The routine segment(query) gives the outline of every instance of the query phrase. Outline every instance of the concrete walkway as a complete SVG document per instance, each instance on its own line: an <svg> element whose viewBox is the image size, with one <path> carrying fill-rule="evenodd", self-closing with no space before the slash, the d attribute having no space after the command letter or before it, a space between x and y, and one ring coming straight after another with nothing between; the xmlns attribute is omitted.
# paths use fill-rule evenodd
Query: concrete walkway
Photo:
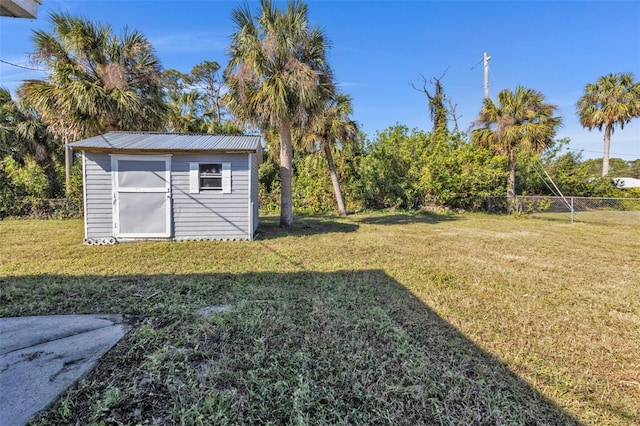
<svg viewBox="0 0 640 426"><path fill-rule="evenodd" d="M58 396L93 368L98 360L133 327L124 322L122 315L66 315L62 316L49 316L6 318L0 318L0 426L23 426L38 412L50 406Z"/></svg>

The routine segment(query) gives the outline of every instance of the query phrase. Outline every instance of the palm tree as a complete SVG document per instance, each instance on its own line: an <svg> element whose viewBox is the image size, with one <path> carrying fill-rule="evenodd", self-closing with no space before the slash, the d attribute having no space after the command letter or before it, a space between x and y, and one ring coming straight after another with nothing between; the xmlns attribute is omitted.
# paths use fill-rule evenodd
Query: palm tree
<svg viewBox="0 0 640 426"><path fill-rule="evenodd" d="M219 66L217 62L205 61L193 68L189 74L185 74L173 69L163 70L163 83L168 110L165 119L165 128L171 132L204 133L215 134L243 134L243 130L233 121L227 117L227 113L223 102L222 87L218 74Z"/></svg>
<svg viewBox="0 0 640 426"><path fill-rule="evenodd" d="M59 146L56 145L53 134L49 131L46 125L41 121L36 112L13 100L9 91L4 88L0 88L0 160L8 155L20 164L25 164L30 157L45 170L49 183L49 195L56 195L61 188L57 176L55 164L59 157Z"/></svg>
<svg viewBox="0 0 640 426"><path fill-rule="evenodd" d="M115 36L109 25L95 24L83 18L75 17L65 13L53 13L48 17L53 27L52 32L34 31L33 40L35 49L34 58L44 64L48 69L49 74L46 80L28 80L19 87L18 93L25 103L35 108L54 134L66 143L114 130L156 130L161 128L167 107L164 101L161 84L161 66L152 46L141 33L125 31L121 37Z"/></svg>
<svg viewBox="0 0 640 426"><path fill-rule="evenodd" d="M345 142L354 138L357 132L357 124L348 117L352 112L351 100L349 96L341 93L337 93L326 100L323 108L318 110L314 115L303 139L308 144L320 143L326 157L339 213L339 214L346 217L346 210L340 186L339 179L334 162L332 153L332 149L335 144L339 142Z"/></svg>
<svg viewBox="0 0 640 426"><path fill-rule="evenodd" d="M197 91L193 90L178 94L174 96L170 96L168 102L168 111L166 115L166 126L171 132L192 133L201 133L204 122L198 112L201 107L200 103L201 97Z"/></svg>
<svg viewBox="0 0 640 426"><path fill-rule="evenodd" d="M544 102L544 97L540 92L519 86L514 93L507 88L498 93L498 105L489 98L485 98L483 107L478 118L474 123L475 129L472 134L472 140L477 143L494 148L498 152L507 156L509 172L507 186L507 195L510 213L515 207L515 174L516 152L520 150L539 153L551 144L561 121L560 117L553 117L556 106Z"/></svg>
<svg viewBox="0 0 640 426"><path fill-rule="evenodd" d="M203 122L199 113L202 108L200 96L198 92L190 87L186 81L189 76L174 69L163 70L163 79L162 84L166 93L167 111L165 115L165 128L170 132L177 132L198 133Z"/></svg>
<svg viewBox="0 0 640 426"><path fill-rule="evenodd" d="M299 1L289 0L285 11L275 8L271 0L260 0L260 15L254 18L247 4L234 10L231 17L238 31L233 34L229 50L230 61L225 71L225 79L229 89L228 105L236 118L248 124L264 129L271 127L277 128L280 140L281 211L280 224L287 227L293 223L292 196L292 126L300 126L308 122L311 113L326 96L322 92L331 91L331 73L326 61L326 41L322 30L309 24L307 5Z"/></svg>
<svg viewBox="0 0 640 426"><path fill-rule="evenodd" d="M587 84L583 95L577 103L577 113L580 118L580 123L591 131L597 127L600 132L605 127L604 138L604 150L602 166L602 177L607 176L609 168L610 139L616 124L619 124L621 129L633 118L640 117L640 82L633 82L633 73L618 73L600 77L595 84Z"/></svg>

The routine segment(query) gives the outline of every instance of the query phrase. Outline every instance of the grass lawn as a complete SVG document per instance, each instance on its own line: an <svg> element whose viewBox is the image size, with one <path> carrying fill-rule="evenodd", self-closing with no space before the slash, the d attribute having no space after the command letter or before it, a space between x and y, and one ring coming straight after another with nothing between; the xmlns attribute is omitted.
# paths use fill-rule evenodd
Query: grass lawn
<svg viewBox="0 0 640 426"><path fill-rule="evenodd" d="M0 221L0 316L87 313L143 314L144 320L102 359L97 368L33 423L38 425L65 424L604 424L640 424L640 225L600 225L481 215L388 214L357 214L345 219L315 217L298 218L290 231L279 229L276 218L263 218L257 242L150 242L84 247L82 221Z"/></svg>

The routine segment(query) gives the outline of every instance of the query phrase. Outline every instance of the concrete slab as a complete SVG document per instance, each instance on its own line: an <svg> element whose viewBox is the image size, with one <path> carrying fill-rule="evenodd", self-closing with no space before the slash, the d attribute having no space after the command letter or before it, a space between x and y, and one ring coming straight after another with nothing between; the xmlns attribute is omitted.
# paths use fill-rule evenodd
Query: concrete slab
<svg viewBox="0 0 640 426"><path fill-rule="evenodd" d="M122 315L65 315L59 316L21 317L15 318L0 318L0 426L23 426L38 412L50 406L58 396L93 368L98 360L133 327L125 322Z"/></svg>

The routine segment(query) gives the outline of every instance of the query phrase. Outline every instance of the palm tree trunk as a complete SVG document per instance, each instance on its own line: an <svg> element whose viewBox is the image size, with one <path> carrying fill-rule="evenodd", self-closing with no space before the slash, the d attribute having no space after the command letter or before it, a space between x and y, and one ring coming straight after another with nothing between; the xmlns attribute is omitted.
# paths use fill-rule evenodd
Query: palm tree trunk
<svg viewBox="0 0 640 426"><path fill-rule="evenodd" d="M507 184L508 212L510 214L516 211L515 186L515 150L511 149L508 154L508 167L509 171Z"/></svg>
<svg viewBox="0 0 640 426"><path fill-rule="evenodd" d="M338 207L339 214L342 216L346 216L346 211L344 201L342 195L338 177L332 155L331 148L329 144L323 142L324 151L327 161L335 195Z"/></svg>
<svg viewBox="0 0 640 426"><path fill-rule="evenodd" d="M292 142L290 122L288 118L283 118L280 123L279 131L280 139L280 173L281 185L280 226L287 227L291 226L293 222L292 201Z"/></svg>
<svg viewBox="0 0 640 426"><path fill-rule="evenodd" d="M612 124L607 122L604 135L604 149L602 167L602 177L607 176L609 171L609 160L610 144L610 140L612 129Z"/></svg>

